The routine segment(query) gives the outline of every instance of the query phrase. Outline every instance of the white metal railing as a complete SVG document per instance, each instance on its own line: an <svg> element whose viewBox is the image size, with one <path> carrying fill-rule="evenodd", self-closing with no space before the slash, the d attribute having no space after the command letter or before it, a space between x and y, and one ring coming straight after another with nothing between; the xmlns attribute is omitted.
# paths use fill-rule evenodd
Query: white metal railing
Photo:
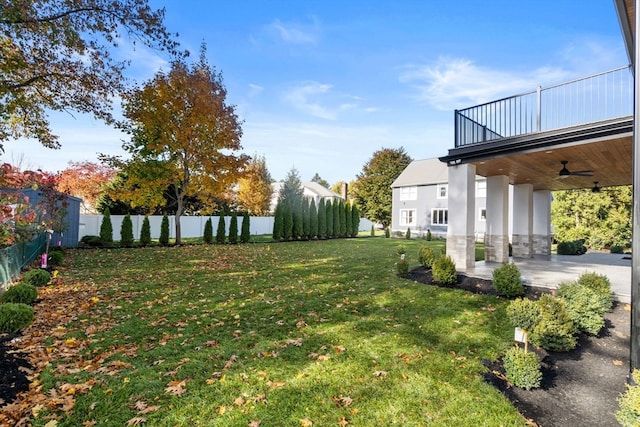
<svg viewBox="0 0 640 427"><path fill-rule="evenodd" d="M464 146L504 138L576 126L629 116L633 113L633 77L629 66L616 69L545 88L540 87L535 91L509 97L461 110L455 110L455 147Z"/></svg>

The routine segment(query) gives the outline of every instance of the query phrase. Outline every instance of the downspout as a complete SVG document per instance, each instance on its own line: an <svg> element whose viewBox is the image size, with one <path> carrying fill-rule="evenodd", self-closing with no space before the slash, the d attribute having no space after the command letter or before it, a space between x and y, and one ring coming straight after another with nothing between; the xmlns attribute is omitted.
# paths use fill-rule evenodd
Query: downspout
<svg viewBox="0 0 640 427"><path fill-rule="evenodd" d="M633 162L633 181L632 242L631 306L630 347L630 374L636 369L640 368L640 253L640 112L638 108L640 104L640 80L637 72L638 62L633 59L640 57L640 43L636 43L634 37L633 46L632 68L634 76L633 134L632 154ZM640 33L640 0L635 0L635 37ZM628 379L633 382L631 374Z"/></svg>

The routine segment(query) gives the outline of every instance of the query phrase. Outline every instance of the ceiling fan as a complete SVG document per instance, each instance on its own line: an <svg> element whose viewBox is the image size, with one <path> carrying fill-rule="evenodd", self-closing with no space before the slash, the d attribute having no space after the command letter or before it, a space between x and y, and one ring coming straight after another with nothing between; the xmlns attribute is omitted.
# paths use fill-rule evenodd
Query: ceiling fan
<svg viewBox="0 0 640 427"><path fill-rule="evenodd" d="M559 177L561 178L565 178L571 176L593 176L593 171L588 170L580 171L575 171L571 172L566 168L568 161L566 160L561 161L561 162L563 166L559 173Z"/></svg>

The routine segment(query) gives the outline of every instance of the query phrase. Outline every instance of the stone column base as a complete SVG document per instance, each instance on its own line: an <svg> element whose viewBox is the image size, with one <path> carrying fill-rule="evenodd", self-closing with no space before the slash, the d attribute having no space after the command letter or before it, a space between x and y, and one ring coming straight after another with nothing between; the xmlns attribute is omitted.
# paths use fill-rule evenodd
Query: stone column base
<svg viewBox="0 0 640 427"><path fill-rule="evenodd" d="M540 255L551 255L551 236L547 235L537 234L533 234L533 243L532 247L533 251L533 254Z"/></svg>
<svg viewBox="0 0 640 427"><path fill-rule="evenodd" d="M533 255L533 249L530 235L514 234L512 236L512 256L520 258L531 258Z"/></svg>
<svg viewBox="0 0 640 427"><path fill-rule="evenodd" d="M475 267L475 240L474 236L456 236L448 235L446 245L446 254L452 258L457 268L462 269L470 269Z"/></svg>
<svg viewBox="0 0 640 427"><path fill-rule="evenodd" d="M486 235L485 242L485 261L490 262L500 262L500 263L509 261L509 246L508 248L509 241L508 236L504 235Z"/></svg>

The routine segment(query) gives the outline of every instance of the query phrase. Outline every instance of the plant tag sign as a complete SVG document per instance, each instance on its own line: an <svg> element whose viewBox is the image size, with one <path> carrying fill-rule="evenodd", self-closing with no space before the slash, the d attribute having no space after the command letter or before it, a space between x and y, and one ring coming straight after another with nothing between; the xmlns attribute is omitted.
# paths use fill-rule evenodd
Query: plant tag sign
<svg viewBox="0 0 640 427"><path fill-rule="evenodd" d="M520 327L516 327L515 330L514 335L514 339L516 342L525 343L526 341L526 336L524 332Z"/></svg>

